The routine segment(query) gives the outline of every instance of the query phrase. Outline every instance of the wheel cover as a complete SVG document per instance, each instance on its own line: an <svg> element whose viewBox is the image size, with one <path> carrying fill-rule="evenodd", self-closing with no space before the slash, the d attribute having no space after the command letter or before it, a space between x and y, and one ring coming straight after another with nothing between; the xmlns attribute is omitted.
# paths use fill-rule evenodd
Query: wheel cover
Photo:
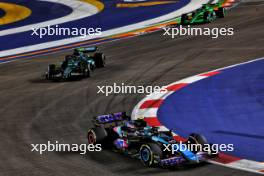
<svg viewBox="0 0 264 176"><path fill-rule="evenodd" d="M147 162L150 158L150 153L149 149L145 148L143 148L141 152L141 159L145 162Z"/></svg>
<svg viewBox="0 0 264 176"><path fill-rule="evenodd" d="M89 144L94 144L96 141L95 137L92 131L91 130L88 134L88 140Z"/></svg>

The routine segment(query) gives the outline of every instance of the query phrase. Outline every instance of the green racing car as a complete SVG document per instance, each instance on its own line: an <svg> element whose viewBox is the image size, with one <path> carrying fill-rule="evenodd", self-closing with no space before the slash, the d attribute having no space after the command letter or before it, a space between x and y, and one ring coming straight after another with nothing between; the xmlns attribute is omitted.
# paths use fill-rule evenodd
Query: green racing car
<svg viewBox="0 0 264 176"><path fill-rule="evenodd" d="M92 72L97 68L105 67L105 62L106 58L104 54L102 53L96 52L98 48L96 47L88 47L86 48L78 48L74 49L73 53L74 54L65 56L64 61L58 64L50 64L46 73L45 74L46 79L51 80L57 80L68 79L76 77L90 77Z"/></svg>
<svg viewBox="0 0 264 176"><path fill-rule="evenodd" d="M226 9L223 7L221 2L214 4L204 4L201 8L196 10L196 11L186 14L183 14L181 17L181 25L198 24L206 23L210 23L216 19L217 18L224 18L226 15Z"/></svg>

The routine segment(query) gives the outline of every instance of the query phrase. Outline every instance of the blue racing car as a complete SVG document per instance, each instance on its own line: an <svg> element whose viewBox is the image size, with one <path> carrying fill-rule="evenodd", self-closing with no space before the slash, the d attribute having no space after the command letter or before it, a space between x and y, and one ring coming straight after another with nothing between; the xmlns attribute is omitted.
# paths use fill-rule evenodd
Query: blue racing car
<svg viewBox="0 0 264 176"><path fill-rule="evenodd" d="M131 120L129 116L127 116L125 112L119 112L111 114L97 116L93 120L94 127L88 130L87 136L89 144L102 144L102 147L107 148L111 148L115 151L123 153L141 160L144 165L149 167L157 165L162 167L171 166L176 166L188 164L197 164L215 156L218 154L212 154L208 149L204 151L205 144L208 144L206 140L202 135L196 134L191 134L185 143L178 142L174 139L171 131L161 131L156 127L150 127L143 119L135 120ZM195 147L189 147L191 146L197 146Z"/></svg>

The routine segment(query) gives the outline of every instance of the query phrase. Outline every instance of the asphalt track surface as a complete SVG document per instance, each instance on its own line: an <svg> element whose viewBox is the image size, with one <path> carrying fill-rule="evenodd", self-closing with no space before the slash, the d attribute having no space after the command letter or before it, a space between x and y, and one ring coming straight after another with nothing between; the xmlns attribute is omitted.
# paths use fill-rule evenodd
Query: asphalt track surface
<svg viewBox="0 0 264 176"><path fill-rule="evenodd" d="M91 78L79 81L55 83L42 80L40 76L49 64L60 60L67 53L53 54L31 59L25 59L0 65L0 106L0 140L0 175L10 176L17 175L52 175L56 176L65 175L147 175L180 175L184 176L191 175L255 175L255 174L214 165L206 164L201 166L184 169L169 170L157 168L146 168L137 160L109 151L104 151L100 153L90 153L83 155L73 152L49 152L42 155L31 152L31 143L47 143L48 140L53 141L57 140L61 143L86 143L86 130L91 127L90 118L96 115L118 111L124 111L131 112L136 103L142 99L144 95L113 95L106 97L102 94L97 94L97 85L104 85L116 83L124 83L134 85L166 85L177 80L203 72L264 56L263 10L264 3L242 4L230 12L227 18L218 20L207 26L214 27L235 27L235 36L221 38L214 40L207 37L179 37L172 39L162 36L162 32L101 45L102 49L108 57L108 66L95 72Z"/></svg>

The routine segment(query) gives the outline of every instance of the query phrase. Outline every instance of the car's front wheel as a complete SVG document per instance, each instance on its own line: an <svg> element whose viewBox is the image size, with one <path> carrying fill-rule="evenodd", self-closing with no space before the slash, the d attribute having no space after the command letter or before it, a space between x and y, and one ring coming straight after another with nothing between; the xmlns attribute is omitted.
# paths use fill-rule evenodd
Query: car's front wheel
<svg viewBox="0 0 264 176"><path fill-rule="evenodd" d="M162 151L161 147L158 144L154 143L149 143L147 144L143 144L140 149L139 153L140 155L140 159L142 163L146 166L150 167L155 165L156 163L157 165L160 159L161 159L163 154Z"/></svg>
<svg viewBox="0 0 264 176"><path fill-rule="evenodd" d="M84 69L84 77L86 78L91 77L91 72L92 72L90 68L90 65L86 65L88 66Z"/></svg>
<svg viewBox="0 0 264 176"><path fill-rule="evenodd" d="M216 17L216 15L214 11L212 12L205 12L204 14L204 18L205 22L210 23L214 21Z"/></svg>
<svg viewBox="0 0 264 176"><path fill-rule="evenodd" d="M215 12L217 17L220 18L224 18L226 16L226 12L225 8L222 7L218 8Z"/></svg>
<svg viewBox="0 0 264 176"><path fill-rule="evenodd" d="M203 150L204 145L207 144L208 144L207 139L202 135L194 133L193 133L189 135L187 142L187 144L191 144L191 145L193 144L197 146L194 147L193 145L193 149L190 150L196 153Z"/></svg>

